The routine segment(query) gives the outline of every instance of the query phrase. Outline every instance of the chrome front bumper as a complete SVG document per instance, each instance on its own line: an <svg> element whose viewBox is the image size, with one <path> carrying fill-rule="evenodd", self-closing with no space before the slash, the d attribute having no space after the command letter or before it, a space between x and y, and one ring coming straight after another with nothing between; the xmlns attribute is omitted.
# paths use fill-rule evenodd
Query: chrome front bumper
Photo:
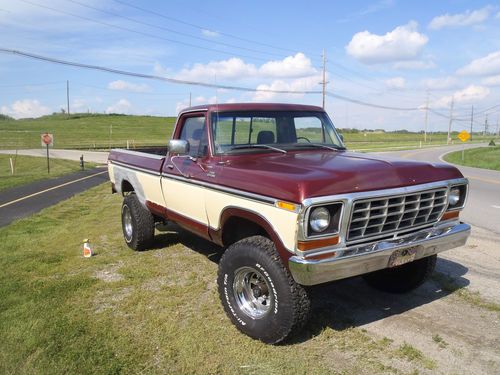
<svg viewBox="0 0 500 375"><path fill-rule="evenodd" d="M295 281L303 285L314 285L367 273L388 267L389 260L392 253L397 250L407 248L417 248L415 259L426 257L447 250L464 245L471 231L470 225L456 221L452 222L445 222L439 225L396 238L378 241L367 244L355 245L338 249L331 248L333 256L322 260L308 259L293 255L289 260L289 268Z"/></svg>

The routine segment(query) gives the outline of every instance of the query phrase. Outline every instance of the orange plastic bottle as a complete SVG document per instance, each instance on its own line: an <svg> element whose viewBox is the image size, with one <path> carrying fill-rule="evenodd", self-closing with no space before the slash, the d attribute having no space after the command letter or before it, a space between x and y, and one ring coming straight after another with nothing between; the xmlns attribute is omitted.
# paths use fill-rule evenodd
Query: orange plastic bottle
<svg viewBox="0 0 500 375"><path fill-rule="evenodd" d="M84 239L83 244L83 256L88 258L91 257L92 257L93 253L92 249L90 245L90 241L88 239Z"/></svg>

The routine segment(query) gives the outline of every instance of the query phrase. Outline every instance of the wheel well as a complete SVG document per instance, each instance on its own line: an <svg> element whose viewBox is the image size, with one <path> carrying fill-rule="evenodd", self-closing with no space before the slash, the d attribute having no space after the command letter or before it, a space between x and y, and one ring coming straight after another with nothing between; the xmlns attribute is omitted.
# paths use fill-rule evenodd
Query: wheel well
<svg viewBox="0 0 500 375"><path fill-rule="evenodd" d="M265 229L258 224L250 220L239 217L230 217L225 223L222 229L222 241L224 246L227 247L236 242L244 238L256 235L261 235L269 238L269 236Z"/></svg>
<svg viewBox="0 0 500 375"><path fill-rule="evenodd" d="M125 194L126 193L133 192L134 190L134 189L131 183L126 180L125 179L122 183L122 187L121 191L124 196Z"/></svg>

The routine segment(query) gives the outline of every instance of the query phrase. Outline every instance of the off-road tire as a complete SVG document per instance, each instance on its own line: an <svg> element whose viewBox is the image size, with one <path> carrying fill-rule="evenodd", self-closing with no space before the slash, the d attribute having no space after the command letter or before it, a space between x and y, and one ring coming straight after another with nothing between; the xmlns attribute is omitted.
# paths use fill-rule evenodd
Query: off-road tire
<svg viewBox="0 0 500 375"><path fill-rule="evenodd" d="M269 239L262 236L253 236L239 241L230 246L225 252L219 263L218 280L219 295L225 311L232 322L241 332L253 338L269 344L275 344L284 340L294 333L300 330L309 317L310 301L303 287L295 282L286 268L276 250L274 243ZM266 286L263 290L269 290L268 311L258 318L254 318L242 309L237 301L235 285L235 281L243 270L256 270L264 280Z"/></svg>
<svg viewBox="0 0 500 375"><path fill-rule="evenodd" d="M406 264L397 267L384 269L367 274L363 276L364 280L373 287L379 290L392 293L403 293L408 292L418 287L428 280L434 271L437 259L437 255L422 258Z"/></svg>
<svg viewBox="0 0 500 375"><path fill-rule="evenodd" d="M151 247L154 240L154 219L152 213L143 206L141 204L135 194L131 194L124 197L122 208L122 226L125 242L131 248L138 251L144 250ZM130 214L130 226L128 230L126 226L128 211Z"/></svg>

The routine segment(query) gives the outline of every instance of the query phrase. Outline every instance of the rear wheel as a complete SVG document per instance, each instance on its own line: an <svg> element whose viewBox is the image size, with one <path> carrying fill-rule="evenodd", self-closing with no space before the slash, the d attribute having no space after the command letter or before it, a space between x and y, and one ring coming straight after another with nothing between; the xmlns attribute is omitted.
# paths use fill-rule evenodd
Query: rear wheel
<svg viewBox="0 0 500 375"><path fill-rule="evenodd" d="M437 255L422 258L406 264L397 267L384 269L363 275L364 280L370 285L375 288L386 292L395 293L403 293L408 292L418 287L428 280L434 271L437 259Z"/></svg>
<svg viewBox="0 0 500 375"><path fill-rule="evenodd" d="M152 214L144 207L140 203L135 194L131 194L124 197L124 200L122 206L122 227L125 241L129 247L135 250L144 250L152 245L154 238L154 219Z"/></svg>
<svg viewBox="0 0 500 375"><path fill-rule="evenodd" d="M235 243L228 248L221 259L219 264L218 285L220 298L226 313L233 323L240 331L253 338L267 343L274 344L284 340L294 332L301 328L307 320L310 307L310 302L304 289L295 282L283 264L272 241L262 236L253 236Z"/></svg>

